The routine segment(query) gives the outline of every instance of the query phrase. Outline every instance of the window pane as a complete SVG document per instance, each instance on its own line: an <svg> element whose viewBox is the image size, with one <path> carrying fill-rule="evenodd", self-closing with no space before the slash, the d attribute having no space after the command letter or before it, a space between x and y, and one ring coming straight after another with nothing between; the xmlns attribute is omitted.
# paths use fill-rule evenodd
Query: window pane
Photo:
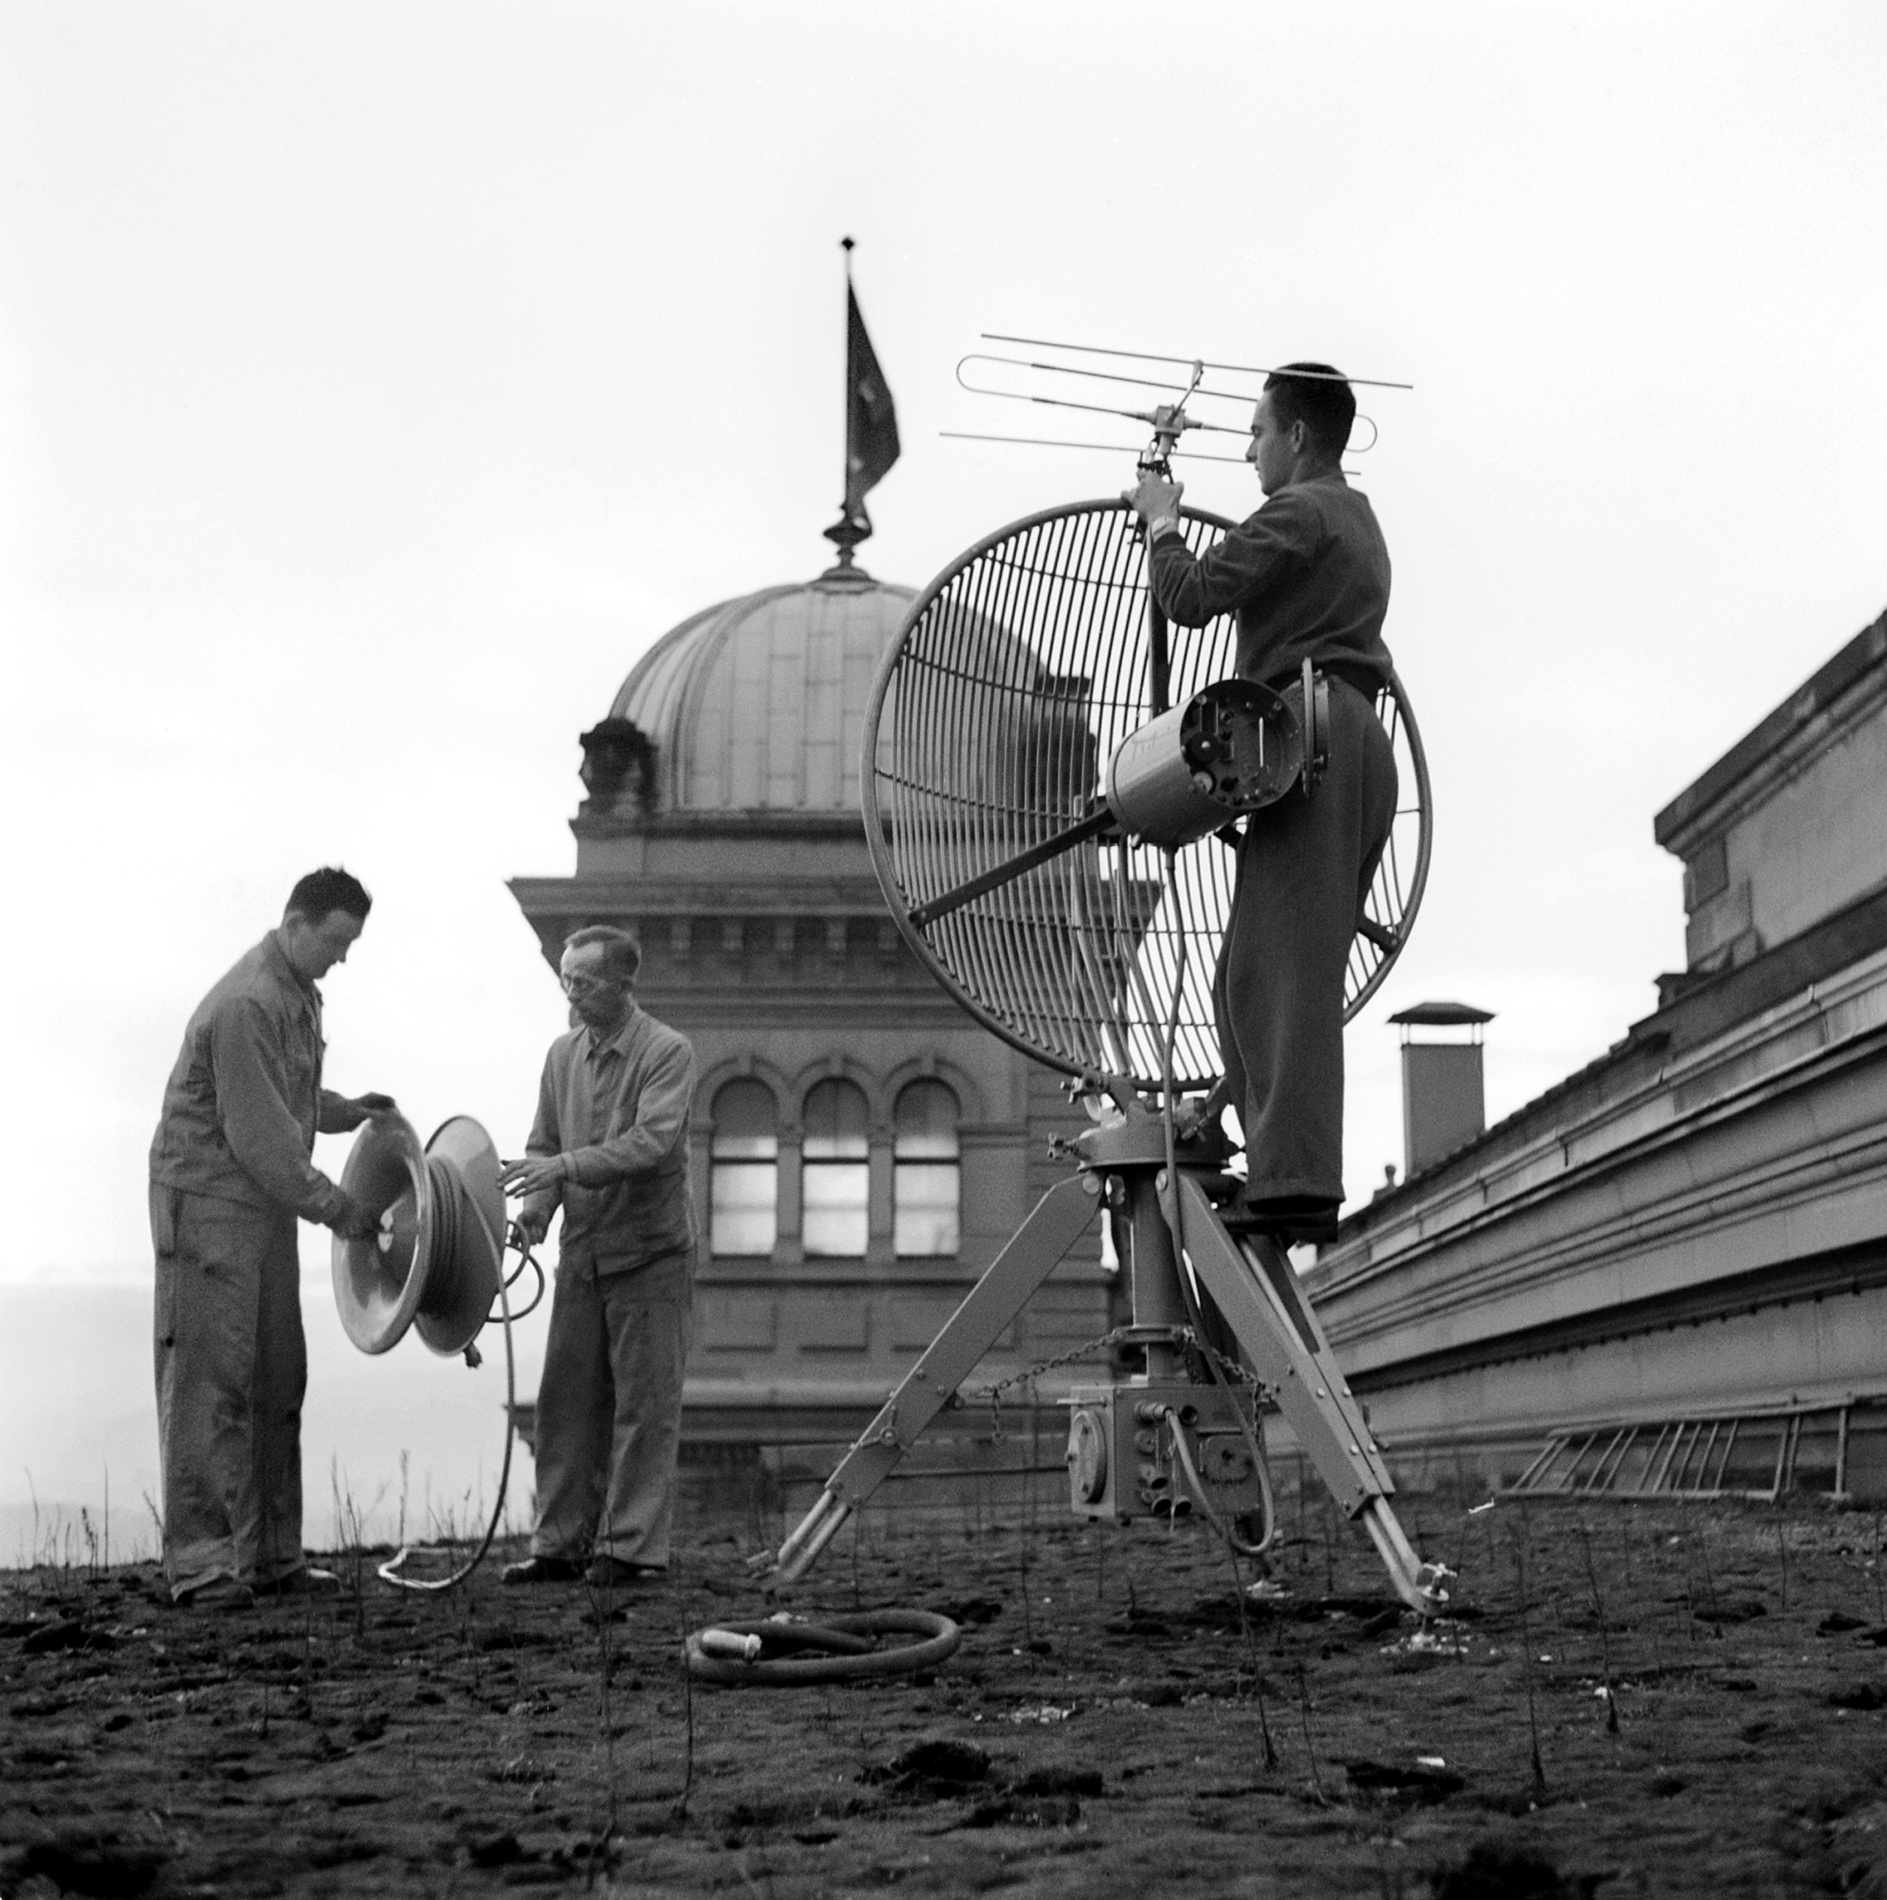
<svg viewBox="0 0 1887 1900"><path fill-rule="evenodd" d="M761 1083L751 1079L738 1079L725 1084L715 1095L712 1107L712 1153L717 1156L757 1159L775 1157L778 1151L776 1107L771 1092Z"/></svg>
<svg viewBox="0 0 1887 1900"><path fill-rule="evenodd" d="M816 1085L805 1098L803 1122L804 1157L810 1160L864 1160L868 1152L868 1115L865 1097L857 1086L844 1080L827 1080Z"/></svg>
<svg viewBox="0 0 1887 1900"><path fill-rule="evenodd" d="M959 1170L954 1162L936 1163L899 1162L895 1169L895 1252L901 1256L954 1255L959 1243L958 1200Z"/></svg>
<svg viewBox="0 0 1887 1900"><path fill-rule="evenodd" d="M895 1153L900 1160L954 1159L959 1151L957 1129L958 1109L955 1097L947 1086L932 1079L909 1084L898 1096L895 1109Z"/></svg>
<svg viewBox="0 0 1887 1900"><path fill-rule="evenodd" d="M771 1252L777 1233L778 1148L776 1107L770 1091L757 1080L742 1077L725 1084L713 1097L710 1154L710 1250L717 1255L765 1256Z"/></svg>
<svg viewBox="0 0 1887 1900"><path fill-rule="evenodd" d="M959 1244L958 1104L952 1092L943 1083L928 1079L910 1084L900 1092L895 1105L894 1248L897 1255L906 1257L955 1255Z"/></svg>
<svg viewBox="0 0 1887 1900"><path fill-rule="evenodd" d="M803 1237L807 1255L831 1257L861 1257L867 1251L869 1170L867 1163L808 1160L803 1170Z"/></svg>
<svg viewBox="0 0 1887 1900"><path fill-rule="evenodd" d="M771 1162L716 1162L711 1174L710 1250L717 1255L762 1255L770 1253L776 1237L777 1165Z"/></svg>

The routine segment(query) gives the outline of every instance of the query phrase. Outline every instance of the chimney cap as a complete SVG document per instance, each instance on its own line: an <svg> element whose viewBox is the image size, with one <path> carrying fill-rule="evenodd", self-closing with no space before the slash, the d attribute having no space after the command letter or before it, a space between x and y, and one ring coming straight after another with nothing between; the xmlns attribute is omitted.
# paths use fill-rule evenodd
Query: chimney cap
<svg viewBox="0 0 1887 1900"><path fill-rule="evenodd" d="M1494 1019L1494 1013L1461 1003L1449 1001L1434 1001L1414 1005L1391 1016L1389 1022L1397 1025L1444 1026L1482 1025Z"/></svg>

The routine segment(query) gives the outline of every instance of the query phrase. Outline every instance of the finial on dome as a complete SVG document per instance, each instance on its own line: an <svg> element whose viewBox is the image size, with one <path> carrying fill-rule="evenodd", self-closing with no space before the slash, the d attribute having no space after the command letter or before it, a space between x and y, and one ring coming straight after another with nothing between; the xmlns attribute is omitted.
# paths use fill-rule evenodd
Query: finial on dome
<svg viewBox="0 0 1887 1900"><path fill-rule="evenodd" d="M854 552L857 546L873 532L871 525L861 506L856 516L848 511L831 527L824 531L824 536L835 544L839 551L838 562L818 576L820 581L865 584L873 578L862 568L855 564Z"/></svg>

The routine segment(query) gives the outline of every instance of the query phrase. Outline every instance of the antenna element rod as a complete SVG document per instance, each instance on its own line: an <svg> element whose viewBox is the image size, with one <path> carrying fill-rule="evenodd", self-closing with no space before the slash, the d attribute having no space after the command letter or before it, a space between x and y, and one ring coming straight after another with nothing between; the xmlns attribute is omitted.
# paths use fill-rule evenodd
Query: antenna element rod
<svg viewBox="0 0 1887 1900"><path fill-rule="evenodd" d="M909 913L910 922L919 929L962 908L983 895L1091 839L1098 838L1118 824L1112 811L1104 804L1083 819Z"/></svg>

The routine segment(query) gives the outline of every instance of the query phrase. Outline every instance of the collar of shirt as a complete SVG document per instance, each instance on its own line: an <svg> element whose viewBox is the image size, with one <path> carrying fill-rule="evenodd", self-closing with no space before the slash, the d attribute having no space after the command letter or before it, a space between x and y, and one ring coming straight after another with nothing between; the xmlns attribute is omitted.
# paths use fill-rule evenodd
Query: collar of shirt
<svg viewBox="0 0 1887 1900"><path fill-rule="evenodd" d="M1308 489L1324 486L1333 486L1347 490L1351 486L1341 469L1309 477L1288 484L1265 499L1275 500L1288 495L1295 489Z"/></svg>
<svg viewBox="0 0 1887 1900"><path fill-rule="evenodd" d="M600 1039L586 1024L583 1030L584 1042L582 1052L587 1061L594 1062L626 1054L628 1046L642 1015L638 1005L631 1000L627 1016L614 1032Z"/></svg>
<svg viewBox="0 0 1887 1900"><path fill-rule="evenodd" d="M286 990L305 999L318 1017L320 1012L321 1000L318 987L295 968L282 947L279 930L271 930L264 939L266 954L272 972Z"/></svg>

